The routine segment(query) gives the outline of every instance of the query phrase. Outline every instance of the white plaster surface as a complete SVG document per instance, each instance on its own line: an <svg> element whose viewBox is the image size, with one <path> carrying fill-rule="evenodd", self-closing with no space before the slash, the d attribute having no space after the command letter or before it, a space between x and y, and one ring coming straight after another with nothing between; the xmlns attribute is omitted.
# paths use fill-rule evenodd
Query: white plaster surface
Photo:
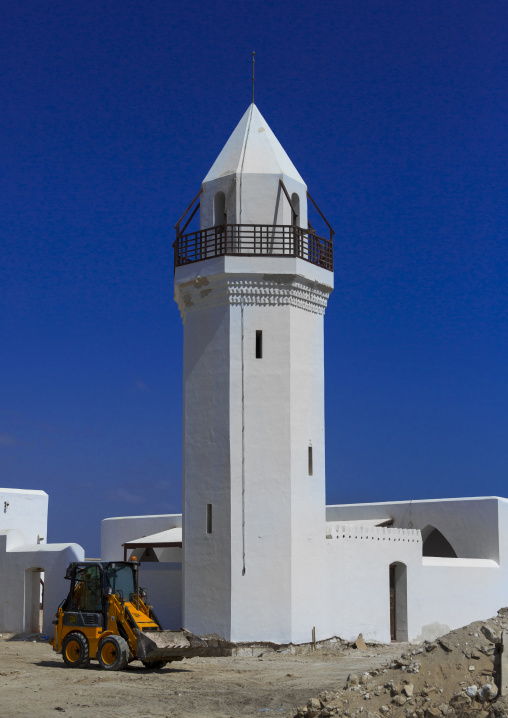
<svg viewBox="0 0 508 718"><path fill-rule="evenodd" d="M0 534L0 575L3 579L0 583L0 631L19 632L25 631L32 632L33 627L30 623L33 595L31 588L32 582L28 580L26 574L44 572L45 591L44 598L43 631L52 636L53 628L52 623L59 604L68 593L69 584L64 577L69 562L84 560L84 551L78 544L23 544L7 549L5 535ZM37 574L35 582L37 588L39 582Z"/></svg>
<svg viewBox="0 0 508 718"><path fill-rule="evenodd" d="M0 488L0 531L6 535L9 546L21 543L37 543L38 537L47 542L47 530L48 496L44 491L36 490L27 490L4 488Z"/></svg>
<svg viewBox="0 0 508 718"><path fill-rule="evenodd" d="M214 632L234 641L274 640L279 642L309 640L313 623L308 608L323 559L325 536L323 318L334 274L301 259L286 257L227 257L216 258L177 268L175 275L175 294L184 322L184 458L183 587L185 627L202 634ZM225 191L229 222L264 224L291 224L291 209L278 184L282 174L289 193L297 192L300 202L300 221L306 223L306 188L293 166L289 166L280 153L263 144L268 136L252 138L248 114L204 182L201 200L201 227L211 226L213 219L213 198L216 191ZM263 334L263 358L255 358L256 330ZM206 533L206 504L212 504L213 532ZM308 445L313 447L313 476L308 475Z"/></svg>
<svg viewBox="0 0 508 718"><path fill-rule="evenodd" d="M350 537L346 555L331 559L329 571L333 568L344 578L348 578L348 568L357 563L357 572L348 583L345 613L349 634L341 633L345 638L352 637L359 625L356 619L363 601L363 614L378 617L372 626L364 626L364 636L384 641L389 639L388 601L389 583L389 564L397 560L407 565L408 640L432 639L452 629L493 614L505 603L508 578L506 563L499 564L499 556L506 556L506 537L499 533L500 515L506 518L507 501L493 497L457 499L331 506L327 506L328 534L338 538L345 533ZM418 550L409 552L396 542L389 546L381 540L383 533L394 536L415 532L427 536L434 527L439 529L455 549L458 558L422 556L422 542L418 543ZM386 520L387 516L394 519L394 528L372 528L371 523L375 518ZM360 588L366 580L371 590L365 595ZM367 538L378 533L379 541ZM361 517L370 522L362 527ZM365 546L371 546L365 555Z"/></svg>
<svg viewBox="0 0 508 718"><path fill-rule="evenodd" d="M44 597L43 632L52 633L52 622L58 606L68 591L68 582L63 578L69 562L84 560L84 550L76 544L47 544L47 533L48 495L42 490L0 489L0 631L13 632L38 631L38 621L40 586L40 578L43 577L45 586Z"/></svg>
<svg viewBox="0 0 508 718"><path fill-rule="evenodd" d="M251 174L285 174L303 183L303 181L290 159L263 117L255 104L251 104L245 113L206 176L203 182L208 182L226 175L243 172Z"/></svg>
<svg viewBox="0 0 508 718"><path fill-rule="evenodd" d="M299 195L299 215L296 221L297 226L307 228L307 187L285 151L269 127L256 106L251 104L203 181L200 202L200 225L202 229L224 223L224 217L215 217L215 198L218 192L223 192L225 197L225 208L228 224L292 225L294 219L290 205L280 185L280 179L284 182L289 196Z"/></svg>

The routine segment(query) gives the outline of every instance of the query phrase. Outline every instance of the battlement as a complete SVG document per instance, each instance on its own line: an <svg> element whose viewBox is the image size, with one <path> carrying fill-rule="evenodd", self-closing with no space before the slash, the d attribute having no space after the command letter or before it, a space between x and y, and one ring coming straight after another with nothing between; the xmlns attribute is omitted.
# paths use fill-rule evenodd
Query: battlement
<svg viewBox="0 0 508 718"><path fill-rule="evenodd" d="M422 543L421 531L419 529L380 527L373 527L368 525L356 524L341 522L326 522L326 539L356 540L389 541L395 542L397 541Z"/></svg>

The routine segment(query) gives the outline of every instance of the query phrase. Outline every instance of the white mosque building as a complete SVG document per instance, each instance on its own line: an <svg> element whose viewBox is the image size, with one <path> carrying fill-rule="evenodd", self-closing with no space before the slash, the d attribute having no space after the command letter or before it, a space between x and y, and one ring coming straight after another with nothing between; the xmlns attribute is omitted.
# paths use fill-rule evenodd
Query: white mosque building
<svg viewBox="0 0 508 718"><path fill-rule="evenodd" d="M496 497L329 506L325 503L324 314L333 285L333 233L319 238L307 218L309 199L313 213L322 215L307 191L307 186L255 105L251 104L205 178L199 193L178 224L175 245L175 295L184 325L183 430L183 514L110 518L102 522L102 560L117 560L134 555L142 562L142 580L166 629L183 627L202 635L214 634L233 642L305 643L337 636L353 641L361 632L368 641L431 639L474 620L488 617L508 602L508 501ZM189 223L199 210L200 230L188 232Z"/></svg>
<svg viewBox="0 0 508 718"><path fill-rule="evenodd" d="M175 245L175 296L184 322L183 516L105 519L102 528L104 558L142 552L144 574L167 609L166 621L204 635L214 633L234 642L302 643L333 636L382 641L433 638L471 620L489 616L508 601L508 504L505 499L485 498L325 506L325 460L323 322L328 296L333 288L333 231L328 238L318 238L308 220L308 187L255 105L251 104L205 178L198 196L178 224ZM199 209L200 230L186 233L189 220Z"/></svg>

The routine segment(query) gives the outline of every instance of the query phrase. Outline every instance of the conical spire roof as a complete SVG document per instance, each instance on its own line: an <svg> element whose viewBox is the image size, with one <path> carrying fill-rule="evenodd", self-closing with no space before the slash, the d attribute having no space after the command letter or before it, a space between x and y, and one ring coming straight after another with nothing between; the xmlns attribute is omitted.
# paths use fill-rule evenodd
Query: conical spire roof
<svg viewBox="0 0 508 718"><path fill-rule="evenodd" d="M305 184L292 162L254 103L248 108L203 181L206 182L232 174L246 173L255 173L285 175Z"/></svg>

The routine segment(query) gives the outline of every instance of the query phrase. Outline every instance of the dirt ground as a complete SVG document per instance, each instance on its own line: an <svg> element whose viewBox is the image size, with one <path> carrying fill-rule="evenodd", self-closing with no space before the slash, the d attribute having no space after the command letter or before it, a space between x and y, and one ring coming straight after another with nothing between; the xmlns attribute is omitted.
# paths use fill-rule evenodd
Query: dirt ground
<svg viewBox="0 0 508 718"><path fill-rule="evenodd" d="M237 718L243 716L277 716L284 718L294 716L296 707L307 702L308 698L325 690L336 691L343 687L349 673L361 673L381 667L403 651L406 644L396 644L360 650L322 650L305 655L295 656L273 653L256 658L195 658L172 664L158 671L150 671L135 661L123 672L110 673L100 670L97 662L92 662L88 669L69 669L48 643L22 639L5 633L0 639L0 714L1 718L28 717L44 718L62 713L74 718L89 718L93 716L151 718Z"/></svg>
<svg viewBox="0 0 508 718"><path fill-rule="evenodd" d="M320 718L336 714L346 718L429 718L508 718L507 697L497 700L500 681L500 643L508 633L508 608L502 608L496 616L455 630L433 642L368 646L364 651L341 643L331 646L323 644L317 651L297 656L260 647L258 657L226 658L199 657L170 664L160 670L149 670L136 660L121 672L104 672L95 661L86 669L69 669L48 643L35 636L0 635L0 718L31 717L44 718L62 713L77 718L104 716L111 718L233 718L267 716Z"/></svg>

